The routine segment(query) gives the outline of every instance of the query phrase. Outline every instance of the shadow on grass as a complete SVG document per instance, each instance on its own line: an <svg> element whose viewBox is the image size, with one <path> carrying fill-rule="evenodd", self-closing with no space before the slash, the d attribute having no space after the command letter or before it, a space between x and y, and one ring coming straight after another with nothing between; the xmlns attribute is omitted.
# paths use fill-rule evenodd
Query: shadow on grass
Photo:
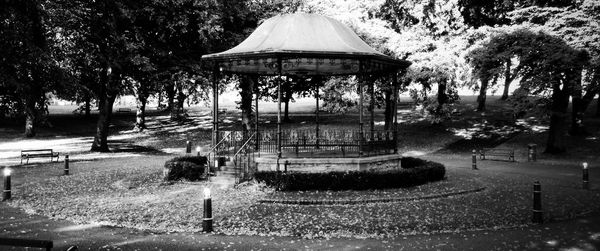
<svg viewBox="0 0 600 251"><path fill-rule="evenodd" d="M135 145L130 142L121 140L109 140L108 143L112 152L115 153L147 153L157 155L165 155L168 153L165 153L152 147Z"/></svg>

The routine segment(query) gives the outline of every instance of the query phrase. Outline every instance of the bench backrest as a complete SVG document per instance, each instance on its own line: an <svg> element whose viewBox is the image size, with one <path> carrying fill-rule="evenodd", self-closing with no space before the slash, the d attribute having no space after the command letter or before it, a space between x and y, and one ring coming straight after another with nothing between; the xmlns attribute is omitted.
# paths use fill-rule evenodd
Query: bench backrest
<svg viewBox="0 0 600 251"><path fill-rule="evenodd" d="M22 153L35 152L53 152L53 150L51 149L34 149L32 150L21 150Z"/></svg>

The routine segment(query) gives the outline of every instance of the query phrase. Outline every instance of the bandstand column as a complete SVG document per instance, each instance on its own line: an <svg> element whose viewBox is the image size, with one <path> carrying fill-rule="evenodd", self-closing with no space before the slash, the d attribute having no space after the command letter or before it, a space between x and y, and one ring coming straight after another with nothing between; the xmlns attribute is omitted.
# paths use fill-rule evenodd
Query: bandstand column
<svg viewBox="0 0 600 251"><path fill-rule="evenodd" d="M359 102L359 156L363 156L363 143L364 139L363 126L363 89L363 85L364 77L365 76L361 75L359 77L358 84Z"/></svg>
<svg viewBox="0 0 600 251"><path fill-rule="evenodd" d="M255 125L254 123L255 129L255 150L259 150L260 145L259 128L259 112L258 108L259 92L259 87L258 89L259 81L258 76L255 76L254 90L255 92Z"/></svg>
<svg viewBox="0 0 600 251"><path fill-rule="evenodd" d="M319 88L321 79L319 77L315 77L316 88L315 92L316 108L315 120L316 124L316 149L319 149L319 139L320 135L319 120Z"/></svg>
<svg viewBox="0 0 600 251"><path fill-rule="evenodd" d="M369 81L369 85L370 105L370 140L373 141L375 137L375 130L374 125L375 127L374 118L375 103L374 86L374 82L375 82L373 78L370 78Z"/></svg>
<svg viewBox="0 0 600 251"><path fill-rule="evenodd" d="M282 97L281 88L281 81L278 81L277 91L278 93L278 100L277 121L277 171L281 170L280 169L280 165L279 160L282 156L281 146L282 140L281 119L281 101ZM287 82L287 78L286 76L286 80Z"/></svg>
<svg viewBox="0 0 600 251"><path fill-rule="evenodd" d="M218 77L219 73L218 70L214 70L213 73L212 90L213 88L213 122L212 120L213 128L212 142L213 148L217 144L219 140L218 138L219 134L218 129Z"/></svg>
<svg viewBox="0 0 600 251"><path fill-rule="evenodd" d="M393 128L394 130L393 134L394 146L394 154L398 153L398 86L397 73L395 73L394 72L392 81L393 81L394 101L394 124Z"/></svg>
<svg viewBox="0 0 600 251"><path fill-rule="evenodd" d="M213 122L212 120L213 126L212 145L214 148L213 154L214 158L210 161L210 156L206 156L209 158L209 163L206 167L205 173L208 174L210 170L211 163L215 169L218 168L217 161L217 155L218 151L217 147L216 147L219 141L218 112L218 89L219 71L217 67L213 72L213 79L212 83L213 95Z"/></svg>

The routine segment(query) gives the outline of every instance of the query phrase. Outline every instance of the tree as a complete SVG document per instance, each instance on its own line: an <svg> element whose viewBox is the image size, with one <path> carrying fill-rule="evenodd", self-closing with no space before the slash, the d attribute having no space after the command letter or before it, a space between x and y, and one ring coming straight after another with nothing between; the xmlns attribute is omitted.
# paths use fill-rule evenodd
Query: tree
<svg viewBox="0 0 600 251"><path fill-rule="evenodd" d="M567 131L566 118L568 113L567 109L570 97L581 76L581 70L587 61L587 57L584 51L574 49L568 45L561 39L541 32L535 33L526 30L522 30L511 34L513 47L509 48L519 59L520 63L523 67L521 83L521 89L530 95L545 97L549 99L550 123L549 133L545 152L551 153L559 153L565 151L565 136Z"/></svg>
<svg viewBox="0 0 600 251"><path fill-rule="evenodd" d="M589 57L589 63L583 66L582 76L575 77L581 80L574 86L572 97L571 128L569 133L576 135L585 133L583 119L583 115L589 105L596 95L600 93L600 34L596 31L600 30L600 25L597 21L600 17L600 2L591 0L585 0L580 5L573 8L567 4L568 0L561 6L569 6L561 8L550 8L530 7L515 11L509 14L515 24L525 25L548 33L549 34L563 38L568 45L576 49L586 51ZM560 1L549 1L552 2L562 2Z"/></svg>
<svg viewBox="0 0 600 251"><path fill-rule="evenodd" d="M4 91L0 92L3 110L18 114L22 112L25 114L25 137L32 137L36 135L36 126L42 114L46 109L46 93L53 90L61 81L63 72L53 59L47 36L47 27L45 19L46 12L40 1L32 0L24 1L3 1L0 7L0 19L3 20L0 24L0 53L1 57L0 66L0 86Z"/></svg>

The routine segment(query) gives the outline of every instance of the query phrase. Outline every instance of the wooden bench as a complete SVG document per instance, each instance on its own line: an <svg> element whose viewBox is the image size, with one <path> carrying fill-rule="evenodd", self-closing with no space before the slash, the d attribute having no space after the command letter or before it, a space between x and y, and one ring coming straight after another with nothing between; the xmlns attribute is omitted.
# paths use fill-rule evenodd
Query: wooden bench
<svg viewBox="0 0 600 251"><path fill-rule="evenodd" d="M506 148L483 148L480 152L480 159L485 160L487 155L488 156L496 156L503 157L507 156L509 161L515 161L514 154L514 149Z"/></svg>
<svg viewBox="0 0 600 251"><path fill-rule="evenodd" d="M129 108L120 108L116 111L119 113L129 113L133 111Z"/></svg>
<svg viewBox="0 0 600 251"><path fill-rule="evenodd" d="M0 238L0 246L24 247L41 248L45 249L49 251L53 248L53 242L48 240L42 240L24 239L4 238Z"/></svg>
<svg viewBox="0 0 600 251"><path fill-rule="evenodd" d="M51 162L56 156L56 160L58 163L59 157L59 152L55 152L51 149L37 149L33 150L21 150L21 165L23 160L23 159L27 159L27 164L30 158L37 158L50 157Z"/></svg>

